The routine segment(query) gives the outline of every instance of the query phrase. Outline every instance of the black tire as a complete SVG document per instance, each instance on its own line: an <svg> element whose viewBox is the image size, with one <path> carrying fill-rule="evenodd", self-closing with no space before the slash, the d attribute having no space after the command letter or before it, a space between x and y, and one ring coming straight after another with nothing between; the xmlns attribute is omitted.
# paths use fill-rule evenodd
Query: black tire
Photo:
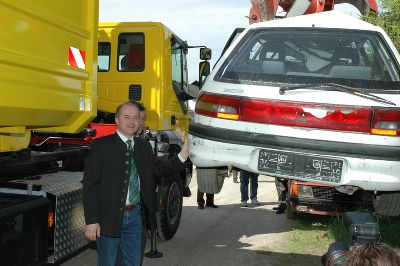
<svg viewBox="0 0 400 266"><path fill-rule="evenodd" d="M160 239L164 240L168 240L172 238L175 234L179 226L182 212L183 194L181 178L178 174L173 181L163 183L161 186L159 193L160 193L160 207L157 213L157 219L158 235Z"/></svg>
<svg viewBox="0 0 400 266"><path fill-rule="evenodd" d="M375 212L381 215L388 216L399 216L400 214L400 192L383 192L379 194L373 199L373 204Z"/></svg>
<svg viewBox="0 0 400 266"><path fill-rule="evenodd" d="M286 212L286 218L290 220L293 220L297 218L297 212L294 210L289 201L288 201L286 205L286 209L285 214Z"/></svg>
<svg viewBox="0 0 400 266"><path fill-rule="evenodd" d="M211 194L216 194L220 192L222 188L224 182L225 176L223 175L218 175L218 169L198 168L196 169L197 173L197 179L198 189L203 192Z"/></svg>

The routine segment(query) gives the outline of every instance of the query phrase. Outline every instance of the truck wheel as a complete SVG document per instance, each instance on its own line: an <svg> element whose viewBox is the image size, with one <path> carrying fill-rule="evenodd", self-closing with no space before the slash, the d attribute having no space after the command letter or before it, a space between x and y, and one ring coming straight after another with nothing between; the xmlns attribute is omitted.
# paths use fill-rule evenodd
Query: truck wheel
<svg viewBox="0 0 400 266"><path fill-rule="evenodd" d="M376 212L377 213L386 216L399 216L400 214L400 192L391 192L387 193L383 192L382 193L377 195L373 200L373 205Z"/></svg>
<svg viewBox="0 0 400 266"><path fill-rule="evenodd" d="M211 194L216 194L220 192L222 188L224 182L225 176L218 173L218 169L198 168L196 169L197 173L197 179L198 189L203 192Z"/></svg>
<svg viewBox="0 0 400 266"><path fill-rule="evenodd" d="M157 224L159 236L162 240L168 240L172 238L176 232L179 226L182 212L182 184L181 180L180 175L177 175L171 183L171 181L167 182L161 186L160 192L160 208L157 214Z"/></svg>

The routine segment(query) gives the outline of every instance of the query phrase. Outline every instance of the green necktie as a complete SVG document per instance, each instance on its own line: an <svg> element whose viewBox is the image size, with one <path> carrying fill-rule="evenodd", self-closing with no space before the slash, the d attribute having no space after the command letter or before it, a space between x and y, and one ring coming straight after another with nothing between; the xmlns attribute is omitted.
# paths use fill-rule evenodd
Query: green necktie
<svg viewBox="0 0 400 266"><path fill-rule="evenodd" d="M128 153L129 153L128 157L130 161L130 172L129 191L128 200L131 204L135 205L139 202L140 198L139 182L139 178L135 164L133 156L133 153L132 140L127 140L126 142L128 145Z"/></svg>

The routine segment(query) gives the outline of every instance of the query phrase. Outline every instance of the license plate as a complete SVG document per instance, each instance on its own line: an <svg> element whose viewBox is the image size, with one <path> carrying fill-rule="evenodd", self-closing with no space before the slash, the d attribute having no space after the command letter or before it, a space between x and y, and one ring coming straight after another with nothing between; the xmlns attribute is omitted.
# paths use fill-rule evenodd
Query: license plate
<svg viewBox="0 0 400 266"><path fill-rule="evenodd" d="M267 173L296 179L301 178L310 179L310 181L322 181L338 183L340 182L342 173L343 161L341 160L326 158L294 153L266 150L260 150L258 162L258 170Z"/></svg>

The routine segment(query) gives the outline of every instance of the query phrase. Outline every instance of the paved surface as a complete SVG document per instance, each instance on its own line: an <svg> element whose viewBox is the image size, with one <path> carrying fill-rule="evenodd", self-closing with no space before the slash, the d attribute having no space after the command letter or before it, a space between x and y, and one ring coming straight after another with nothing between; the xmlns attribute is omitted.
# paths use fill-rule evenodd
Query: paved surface
<svg viewBox="0 0 400 266"><path fill-rule="evenodd" d="M289 226L284 214L278 215L272 211L272 207L277 205L277 197L273 178L260 175L258 195L261 206L240 207L240 185L232 182L232 178L226 178L221 192L215 196L215 204L219 205L218 209L206 208L202 210L197 209L196 196L197 186L195 176L192 180L190 187L193 194L190 198L184 198L184 206L180 226L174 238L169 241L158 241L157 246L159 251L163 253L163 257L156 259L144 258L143 266L164 265L225 265L230 266L245 265L320 265L320 259L310 255L288 254L286 250L287 233ZM96 251L92 249L87 249L61 264L63 266L91 266L96 265ZM150 250L150 243L148 239L146 251Z"/></svg>

